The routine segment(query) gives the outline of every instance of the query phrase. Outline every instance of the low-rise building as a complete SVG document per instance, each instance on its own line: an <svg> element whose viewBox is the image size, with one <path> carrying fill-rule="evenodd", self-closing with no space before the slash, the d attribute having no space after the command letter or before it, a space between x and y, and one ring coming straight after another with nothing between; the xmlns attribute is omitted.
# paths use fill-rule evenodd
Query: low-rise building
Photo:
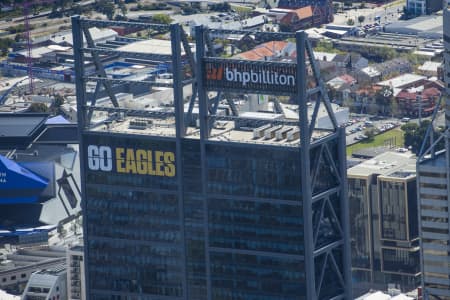
<svg viewBox="0 0 450 300"><path fill-rule="evenodd" d="M278 8L296 9L308 6L312 6L313 10L313 15L318 15L322 19L321 23L329 23L333 21L333 5L331 0L278 0Z"/></svg>
<svg viewBox="0 0 450 300"><path fill-rule="evenodd" d="M320 16L313 16L313 9L311 6L307 6L301 8L289 11L280 21L280 28L284 31L295 31L308 28L314 26L320 25L321 24L320 20Z"/></svg>
<svg viewBox="0 0 450 300"><path fill-rule="evenodd" d="M440 62L426 61L425 63L418 68L419 72L423 75L428 77L435 76L437 77L439 68L443 66L442 62Z"/></svg>
<svg viewBox="0 0 450 300"><path fill-rule="evenodd" d="M3 257L2 264L0 264L0 289L13 292L16 294L21 293L24 289L33 272L54 267L66 262L66 251L64 248L44 246L33 247L16 249L8 247L0 251Z"/></svg>
<svg viewBox="0 0 450 300"><path fill-rule="evenodd" d="M24 300L67 300L67 283L66 264L61 264L55 266L51 268L44 269L36 272L32 274L27 284L21 299Z"/></svg>
<svg viewBox="0 0 450 300"><path fill-rule="evenodd" d="M419 88L406 89L397 94L394 101L396 101L398 105L398 115L403 116L401 117L408 116L406 117L430 116L433 112L438 102L441 92L437 88L433 87L425 88L423 86Z"/></svg>

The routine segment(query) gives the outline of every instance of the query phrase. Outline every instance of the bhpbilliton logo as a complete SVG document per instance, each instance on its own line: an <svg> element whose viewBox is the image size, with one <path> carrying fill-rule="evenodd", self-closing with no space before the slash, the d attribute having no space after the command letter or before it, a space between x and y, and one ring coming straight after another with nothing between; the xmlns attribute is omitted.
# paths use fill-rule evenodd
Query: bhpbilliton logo
<svg viewBox="0 0 450 300"><path fill-rule="evenodd" d="M266 85L289 86L295 86L295 76L268 69L263 69L255 70L248 68L244 71L240 70L235 67L221 66L217 66L207 65L206 74L206 79L213 81L222 81L224 80L228 82L240 83L244 87L251 85Z"/></svg>

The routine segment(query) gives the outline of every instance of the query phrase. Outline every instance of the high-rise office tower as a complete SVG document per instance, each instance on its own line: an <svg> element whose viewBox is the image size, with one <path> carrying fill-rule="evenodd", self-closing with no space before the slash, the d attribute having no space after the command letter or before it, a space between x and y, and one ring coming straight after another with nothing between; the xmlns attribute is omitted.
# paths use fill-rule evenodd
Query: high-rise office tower
<svg viewBox="0 0 450 300"><path fill-rule="evenodd" d="M234 32L197 28L195 50L178 24L168 26L139 23L116 23L73 17L73 28L79 122L82 148L84 235L87 299L217 299L280 300L351 299L350 262L348 236L348 210L346 197L345 132L337 124L317 69L311 60L312 50L303 32L292 34L254 33L262 40L295 38L299 57L293 62L228 60L215 56L210 34L217 38ZM93 45L88 26L128 26L146 32L170 32L170 41L123 38L105 45ZM246 97L251 93L289 96L298 104L289 107L298 117L287 120L281 112L240 112L237 103L245 101L266 101L264 97ZM318 109L329 112L331 129L316 128ZM118 92L131 93L137 86L147 86L147 94L117 97ZM93 58L93 68L83 64L86 51ZM307 87L307 60L314 73ZM111 104L94 100L103 95L108 97ZM309 106L307 99L315 99Z"/></svg>
<svg viewBox="0 0 450 300"><path fill-rule="evenodd" d="M448 96L450 89L450 10L445 5L444 12L444 43L445 47L444 58L444 76L447 95L444 97L445 101L445 106L446 132L433 144L440 145L445 145L440 149L437 147L431 147L420 156L417 168L419 177L419 204L422 258L423 281L424 294L426 300L450 300L450 221L450 201L449 181L450 177L449 136L448 130L450 122L450 104Z"/></svg>

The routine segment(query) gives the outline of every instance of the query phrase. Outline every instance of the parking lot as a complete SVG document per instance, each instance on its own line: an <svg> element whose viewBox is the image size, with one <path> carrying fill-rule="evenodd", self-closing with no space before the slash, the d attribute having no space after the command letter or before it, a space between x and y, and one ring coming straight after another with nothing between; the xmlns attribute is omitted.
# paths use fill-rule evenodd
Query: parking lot
<svg viewBox="0 0 450 300"><path fill-rule="evenodd" d="M401 125L401 123L398 119L392 118L370 118L367 116L352 116L349 121L346 125L346 142L347 146L358 142L367 138L365 134L365 130L372 128L377 132L377 134L384 132L393 128Z"/></svg>

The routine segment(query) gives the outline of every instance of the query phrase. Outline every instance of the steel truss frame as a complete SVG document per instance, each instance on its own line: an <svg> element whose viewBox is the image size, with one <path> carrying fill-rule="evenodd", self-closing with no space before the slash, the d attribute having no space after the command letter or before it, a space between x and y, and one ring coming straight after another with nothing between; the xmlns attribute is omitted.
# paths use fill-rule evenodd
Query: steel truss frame
<svg viewBox="0 0 450 300"><path fill-rule="evenodd" d="M88 20L75 15L72 19L73 30L78 118L81 149L83 149L82 134L90 128L92 115L95 110L101 110L145 117L175 116L176 138L176 156L181 157L181 140L185 135L196 102L198 100L200 128L200 146L202 170L202 178L206 180L205 163L205 146L209 139L214 121L224 118L216 115L223 91L218 90L215 96L210 99L204 85L205 72L204 67L204 60L221 60L216 56L212 43L212 35L223 34L251 34L264 41L295 39L297 52L296 67L296 80L297 92L294 96L299 106L299 122L278 122L273 123L295 125L300 128L300 142L299 146L302 198L303 203L306 288L306 300L327 299L324 295L326 288L324 284L327 270L332 270L343 292L328 299L351 299L351 274L349 216L347 193L345 137L345 129L339 127L313 55L312 48L305 32L301 31L294 33L276 33L245 31L211 30L198 25L195 32L196 48L195 58L190 48L186 34L178 23L169 26L143 23ZM94 42L87 28L94 26L105 27L110 25L169 31L171 39L172 51L171 58L173 69L173 78L174 112L159 113L121 108L113 91L113 87L117 82L108 78L102 64L100 54L112 54L122 57L158 59L165 62L170 56L154 54L125 52L99 47ZM313 132L317 130L316 125L320 105L324 105L333 127L328 136L311 142ZM336 176L336 185L326 191L316 191L315 186L320 181L319 175L322 168L326 168ZM324 245L319 243L324 234L322 226L327 222L335 224L339 238L333 240ZM96 106L96 99L103 86L113 106L108 108ZM182 46L192 73L192 80L184 80L182 72ZM95 74L86 75L83 63L85 53L91 54L95 68ZM188 111L184 113L183 85L192 84L192 95L189 100ZM93 95L89 100L86 93L86 81L96 81L96 87ZM234 119L239 117L239 112L231 99L226 99L233 114L225 119ZM312 96L316 99L311 120L308 119L308 101ZM177 175L179 198L181 202L183 189L181 175ZM307 67L312 71L313 87L307 87ZM211 299L211 283L208 278L207 283L208 299ZM183 174L181 160L177 160L178 174ZM147 81L151 85L160 85L155 82ZM248 90L242 89L240 93L248 93ZM315 157L316 161L312 164L311 157ZM81 188L85 192L84 181ZM337 203L333 204L332 195ZM241 62L252 64L248 60ZM182 287L186 288L185 280ZM82 160L85 154L81 152ZM204 204L207 209L206 199Z"/></svg>
<svg viewBox="0 0 450 300"><path fill-rule="evenodd" d="M314 59L312 48L304 32L296 32L295 34L258 32L254 34L262 40L277 40L289 38L295 38L297 50L297 93L295 97L299 106L299 120L296 125L300 127L300 133L301 177L305 239L306 293L306 299L325 299L322 295L324 291L323 284L327 267L333 270L344 292L331 299L351 299L351 278L349 232L349 219L347 197L345 140L345 130L339 127L335 117L317 64ZM197 78L205 78L203 61L214 61L214 51L211 44L211 35L239 33L249 33L240 31L212 30L199 26L196 31ZM211 126L215 120L222 118L215 115L215 109L210 110L208 104L213 101L213 108L217 107L220 97L208 98L208 94L203 84L203 80L197 80L197 88L200 112L200 132L202 144L201 149L210 136ZM312 132L317 129L316 124L319 108L322 103L325 107L333 126L331 137L320 139L311 144ZM338 185L329 191L316 194L313 190L316 183L320 180L317 176L319 169L325 165L319 161L326 162L337 178ZM326 245L319 245L318 240L321 234L321 224L332 220L337 226L340 238ZM311 120L308 120L307 107L308 98L315 96L319 99L315 103ZM308 65L312 70L315 86L307 89L307 69ZM336 211L330 201L330 194L338 195L340 212ZM334 141L338 148L338 159L333 158L329 147ZM336 251L342 251L342 265L338 267ZM314 153L320 163L310 164L310 159ZM319 213L319 219L313 220L312 215ZM269 62L266 64L281 65L286 63ZM235 90L242 93L253 92L248 90ZM328 215L325 221L325 211L328 211ZM216 61L224 60L217 57ZM262 62L252 62L256 65Z"/></svg>

